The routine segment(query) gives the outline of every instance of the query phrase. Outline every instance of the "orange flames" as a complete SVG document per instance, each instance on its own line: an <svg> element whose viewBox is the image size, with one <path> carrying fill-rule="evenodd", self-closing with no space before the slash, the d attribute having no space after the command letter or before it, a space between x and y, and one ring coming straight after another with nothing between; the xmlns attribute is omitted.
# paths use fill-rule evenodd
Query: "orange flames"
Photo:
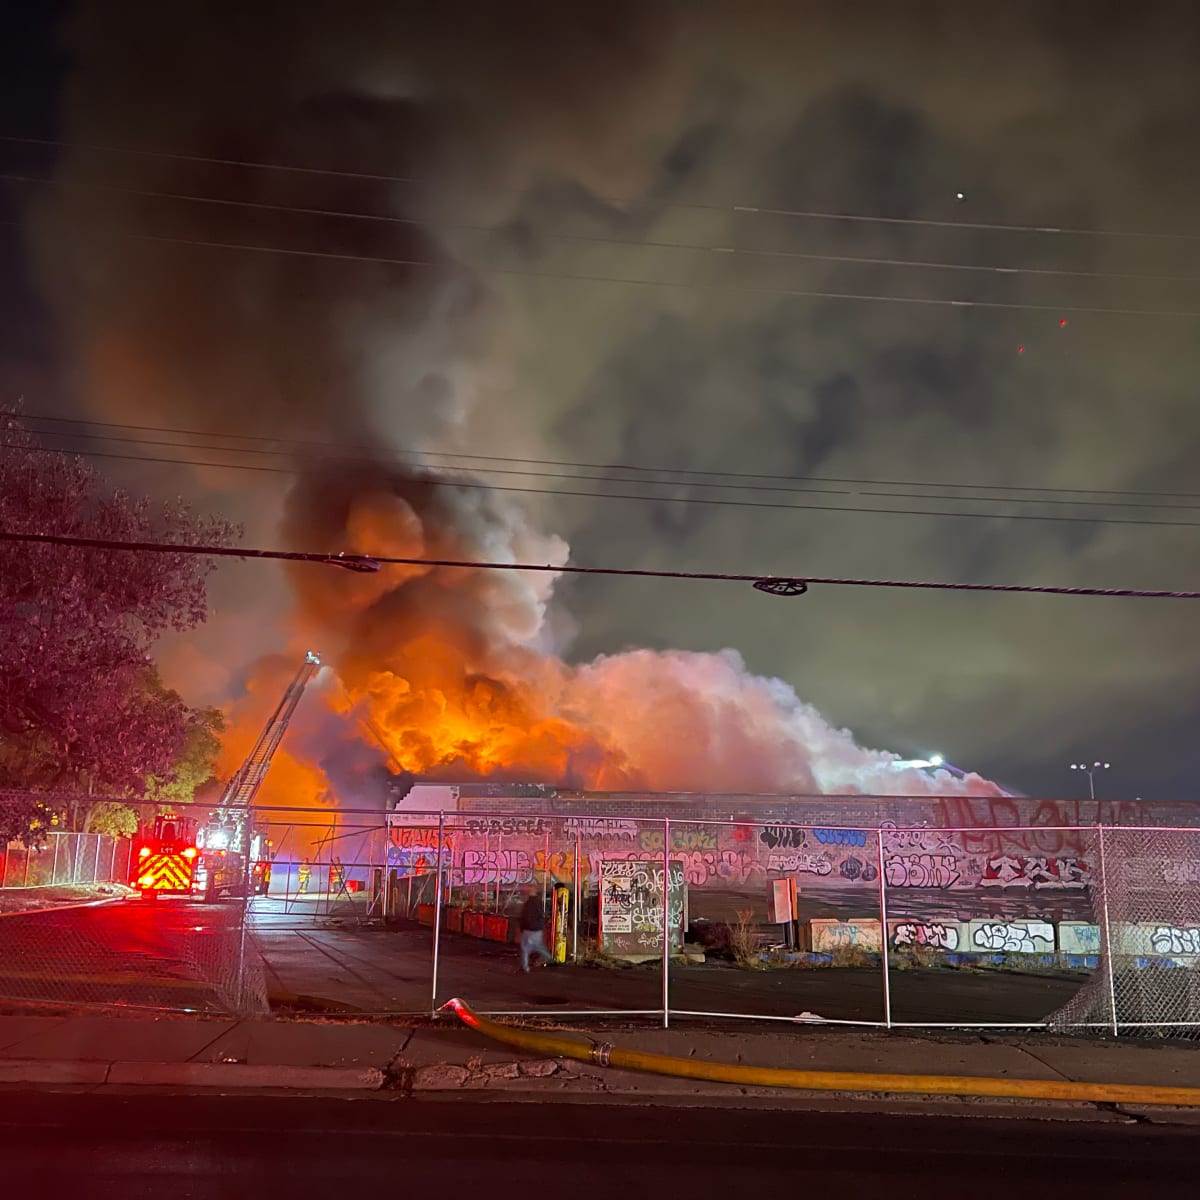
<svg viewBox="0 0 1200 1200"><path fill-rule="evenodd" d="M225 745L227 772L240 760L308 647L320 650L325 667L312 685L269 778L264 801L281 804L355 802L346 792L346 759L352 775L386 760L393 771L447 781L491 777L593 790L926 794L997 791L988 781L899 769L896 755L860 748L847 730L835 729L782 682L749 674L738 654L634 650L573 667L545 648L544 620L554 574L391 563L372 575L296 563L289 571L296 598L291 655L262 661ZM323 546L379 556L562 564L566 545L531 531L501 497L378 468L348 479L333 472L294 491L284 530L293 546Z"/></svg>

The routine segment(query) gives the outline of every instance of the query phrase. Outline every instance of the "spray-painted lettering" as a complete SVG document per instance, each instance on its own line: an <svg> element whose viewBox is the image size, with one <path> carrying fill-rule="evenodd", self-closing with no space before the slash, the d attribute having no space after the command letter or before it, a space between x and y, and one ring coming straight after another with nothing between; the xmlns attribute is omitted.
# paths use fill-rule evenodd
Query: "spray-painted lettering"
<svg viewBox="0 0 1200 1200"><path fill-rule="evenodd" d="M972 941L975 948L992 951L1028 953L1054 952L1054 929L1050 923L1038 921L1024 922L981 922L972 928Z"/></svg>
<svg viewBox="0 0 1200 1200"><path fill-rule="evenodd" d="M776 871L787 874L804 873L827 877L832 871L834 865L828 856L809 853L777 853L770 853L767 866L768 871Z"/></svg>
<svg viewBox="0 0 1200 1200"><path fill-rule="evenodd" d="M575 857L573 849L568 851L552 851L548 856L543 849L536 851L534 858L535 870L539 877L543 871L559 882L573 880L575 872ZM594 869L592 861L588 854L582 853L579 859L579 876L581 880L590 878Z"/></svg>
<svg viewBox="0 0 1200 1200"><path fill-rule="evenodd" d="M803 828L792 826L768 825L763 828L760 834L760 841L770 849L804 849L807 845L807 839L806 832Z"/></svg>
<svg viewBox="0 0 1200 1200"><path fill-rule="evenodd" d="M906 855L894 855L885 859L885 875L888 886L896 888L949 888L959 879L957 861L953 855L924 854Z"/></svg>
<svg viewBox="0 0 1200 1200"><path fill-rule="evenodd" d="M1090 878L1090 869L1086 863L1074 857L1053 858L1001 855L989 857L979 883L981 887L1013 887L1062 890L1069 889L1077 890L1085 888Z"/></svg>
<svg viewBox="0 0 1200 1200"><path fill-rule="evenodd" d="M529 854L522 850L483 851L465 850L463 854L463 883L469 885L498 881L503 884L527 883L533 879L533 867Z"/></svg>
<svg viewBox="0 0 1200 1200"><path fill-rule="evenodd" d="M671 849L681 851L712 850L717 849L717 839L713 832L707 829L672 828L671 833ZM639 841L641 848L646 851L663 850L663 833L661 829L650 828L642 831Z"/></svg>
<svg viewBox="0 0 1200 1200"><path fill-rule="evenodd" d="M466 821L464 826L466 833L472 836L542 836L549 832L549 824L542 818L503 817L505 818L472 818Z"/></svg>
<svg viewBox="0 0 1200 1200"><path fill-rule="evenodd" d="M824 845L837 845L857 847L862 847L866 845L866 831L857 830L830 828L816 828L812 831L814 839Z"/></svg>
<svg viewBox="0 0 1200 1200"><path fill-rule="evenodd" d="M389 836L392 845L402 850L415 849L431 850L436 854L439 841L439 830L435 827L391 825L389 829ZM447 849L451 849L454 844L453 834L447 830L442 839L442 844Z"/></svg>
<svg viewBox="0 0 1200 1200"><path fill-rule="evenodd" d="M1165 862L1163 870L1165 882L1172 884L1191 885L1200 884L1200 862L1193 860L1178 860Z"/></svg>
<svg viewBox="0 0 1200 1200"><path fill-rule="evenodd" d="M1180 928L1169 926L1157 926L1151 936L1151 944L1155 952L1165 954L1200 954L1200 927Z"/></svg>
<svg viewBox="0 0 1200 1200"><path fill-rule="evenodd" d="M893 944L897 947L926 947L953 951L959 948L959 930L957 926L933 922L908 921L896 924L893 930Z"/></svg>
<svg viewBox="0 0 1200 1200"><path fill-rule="evenodd" d="M569 837L580 836L587 839L613 841L634 841L638 833L638 823L632 819L610 818L573 818L566 819L563 823L564 833Z"/></svg>
<svg viewBox="0 0 1200 1200"><path fill-rule="evenodd" d="M902 855L908 853L945 854L957 854L957 848L951 835L943 831L924 827L916 828L899 828L892 822L881 822L880 830L885 854Z"/></svg>

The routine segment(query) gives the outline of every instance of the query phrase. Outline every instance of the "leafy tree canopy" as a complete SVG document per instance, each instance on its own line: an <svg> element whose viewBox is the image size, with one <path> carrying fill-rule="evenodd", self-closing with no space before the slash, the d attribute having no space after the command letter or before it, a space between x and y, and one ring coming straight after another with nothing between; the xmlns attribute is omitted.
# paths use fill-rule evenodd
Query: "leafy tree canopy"
<svg viewBox="0 0 1200 1200"><path fill-rule="evenodd" d="M202 556L0 542L0 788L144 798L148 792L180 798L201 780L218 727L209 711L195 712L157 678L149 654L153 641L166 630L187 631L206 619L206 579L216 563ZM238 530L220 519L195 516L181 499L158 504L108 486L83 459L39 446L13 408L0 410L0 531L67 534L110 540L233 545ZM10 795L0 807L0 838L34 836L46 823L46 803L31 796L23 801Z"/></svg>

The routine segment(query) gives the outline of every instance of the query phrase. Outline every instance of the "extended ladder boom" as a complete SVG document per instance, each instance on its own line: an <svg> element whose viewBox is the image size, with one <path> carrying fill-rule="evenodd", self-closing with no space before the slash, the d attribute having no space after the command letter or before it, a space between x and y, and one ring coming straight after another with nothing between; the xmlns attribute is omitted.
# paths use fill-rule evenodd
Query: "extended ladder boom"
<svg viewBox="0 0 1200 1200"><path fill-rule="evenodd" d="M274 754L280 743L308 683L320 666L319 655L309 651L297 673L258 738L250 753L230 782L221 802L221 809L246 808L252 803L268 772Z"/></svg>

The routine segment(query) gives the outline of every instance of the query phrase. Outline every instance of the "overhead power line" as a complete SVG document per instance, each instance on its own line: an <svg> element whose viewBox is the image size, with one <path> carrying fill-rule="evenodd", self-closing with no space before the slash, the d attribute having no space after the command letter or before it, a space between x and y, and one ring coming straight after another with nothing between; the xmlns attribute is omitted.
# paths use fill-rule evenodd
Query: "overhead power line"
<svg viewBox="0 0 1200 1200"><path fill-rule="evenodd" d="M841 577L791 576L579 566L522 562L512 563L481 560L271 550L145 541L120 541L77 536L0 531L0 541L80 547L115 551L184 554L251 559L304 561L373 573L385 565L422 566L444 568L703 581L751 583L760 590L779 595L799 595L813 585L895 589L1160 599L1200 599L1200 592L1125 588L1103 588L1036 585L970 583Z"/></svg>
<svg viewBox="0 0 1200 1200"><path fill-rule="evenodd" d="M635 249L662 249L756 259L965 272L1007 276L1120 280L1154 282L1200 282L1200 274L1097 271L965 263L896 257L821 253L668 239L634 239L605 235L539 231L538 238L549 242L620 247ZM421 220L415 217L210 196L73 181L64 182L47 177L0 173L0 179L11 182L62 186L226 208L413 227L426 227L495 235L506 233L505 226Z"/></svg>
<svg viewBox="0 0 1200 1200"><path fill-rule="evenodd" d="M937 492L883 491L868 487L832 488L778 484L716 482L583 473L577 471L552 471L519 467L494 467L475 464L438 464L430 465L440 471L470 471L471 475L525 477L612 484L627 483L664 487L706 488L737 492L859 496L875 499L925 499L973 503L997 503L1095 508L1128 508L1188 511L1200 510L1200 504L1115 499L1103 500L1021 495L993 496L984 495L958 496ZM419 465L419 456L392 452L367 454L323 453L254 447L235 447L207 442L190 442L77 431L34 429L30 431L59 439L112 442L140 447L152 447L276 458L307 458L317 465L391 465L410 470ZM70 452L87 455L89 449L74 447ZM915 484L909 487L936 487L953 485ZM245 464L229 461L227 465L237 467ZM327 449L333 450L337 444L327 444Z"/></svg>
<svg viewBox="0 0 1200 1200"><path fill-rule="evenodd" d="M1200 521L1147 518L963 511L825 504L790 503L761 500L745 500L700 496L678 496L555 488L539 488L510 484L481 482L470 476L447 474L453 468L441 468L431 482L450 487L506 493L577 498L792 511L836 512L869 515L952 518L963 519L1191 528L1200 526ZM128 454L77 448L27 447L21 444L0 442L0 449L8 448L39 453L72 453L95 458L124 461L246 471L293 476L303 475L302 469L221 461ZM984 500L969 497L936 497L948 503L978 503ZM895 499L912 498L896 494Z"/></svg>
<svg viewBox="0 0 1200 1200"><path fill-rule="evenodd" d="M897 487L932 487L961 490L1033 492L1068 495L1105 495L1186 499L1200 499L1200 492L1182 492L1003 484L989 484L926 480L904 480L814 475L794 475L693 468L675 468L623 462L597 462L556 459L545 459L448 451L396 451L390 452L397 458L445 458L472 462L500 462L529 465L602 470L620 470L677 476L764 480L780 480L791 483L810 482ZM86 418L71 418L54 415L22 413L19 420L191 437L215 437L228 440L258 442L287 447L324 448L378 452L378 443L332 441L325 439L304 439L214 430L183 429L176 427L109 422ZM222 448L238 452L236 446Z"/></svg>
<svg viewBox="0 0 1200 1200"><path fill-rule="evenodd" d="M925 307L1042 312L1058 314L1198 319L1200 310L1151 309L1071 304L1054 304L910 296L881 293L835 291L735 284L724 281L687 281L509 267L484 267L472 265L471 270L482 277L505 277L595 283L642 288L768 296L783 299L818 299L905 304ZM351 263L445 270L448 264L416 258L268 246L260 243L225 241L118 231L101 231L111 238L209 249Z"/></svg>
<svg viewBox="0 0 1200 1200"><path fill-rule="evenodd" d="M669 200L664 198L606 195L597 198L610 203L669 209L693 210L817 220L917 226L947 229L1195 242L1200 240L1200 233L1166 232L1120 229L971 221L825 211L728 202L720 203ZM0 142L67 149L80 149L101 153L308 175L410 185L437 182L425 176L366 172L246 159L236 159L151 149L0 134Z"/></svg>

